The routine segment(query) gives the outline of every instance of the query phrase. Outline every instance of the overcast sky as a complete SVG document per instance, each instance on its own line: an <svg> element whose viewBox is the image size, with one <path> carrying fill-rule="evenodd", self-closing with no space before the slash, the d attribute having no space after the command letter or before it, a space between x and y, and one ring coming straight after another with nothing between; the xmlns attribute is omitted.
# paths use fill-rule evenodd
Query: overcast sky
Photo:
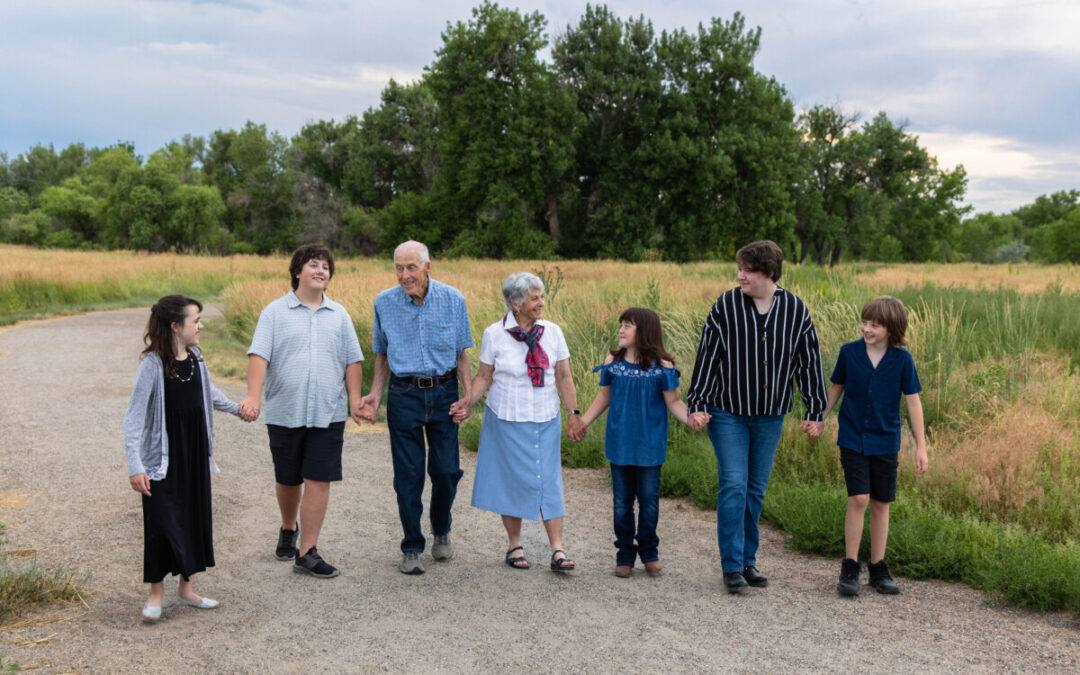
<svg viewBox="0 0 1080 675"><path fill-rule="evenodd" d="M478 0L368 2L336 0L0 0L0 151L13 158L36 143L53 144L57 151L74 141L97 147L130 140L143 156L186 134L207 136L216 129L240 128L249 119L291 137L307 122L358 114L376 104L388 79L415 80L433 60L448 22L467 21ZM970 176L967 201L979 211L1005 212L1052 191L1080 188L1080 3L1076 0L758 0L752 3L717 0L607 2L619 19L644 15L659 30L687 27L742 11L749 25L764 29L756 69L782 82L798 110L834 102L865 120L882 110L917 136L946 169L962 163ZM572 0L524 0L499 4L546 16L550 38L579 21L586 3Z"/></svg>

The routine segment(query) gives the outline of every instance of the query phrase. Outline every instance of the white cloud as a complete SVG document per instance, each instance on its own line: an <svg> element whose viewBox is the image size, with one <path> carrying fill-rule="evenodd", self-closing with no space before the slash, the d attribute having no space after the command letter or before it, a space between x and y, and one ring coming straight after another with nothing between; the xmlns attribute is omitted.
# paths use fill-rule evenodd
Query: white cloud
<svg viewBox="0 0 1080 675"><path fill-rule="evenodd" d="M145 46L147 51L168 56L220 56L226 51L223 45L200 42L190 42L184 41L175 43L151 42Z"/></svg>

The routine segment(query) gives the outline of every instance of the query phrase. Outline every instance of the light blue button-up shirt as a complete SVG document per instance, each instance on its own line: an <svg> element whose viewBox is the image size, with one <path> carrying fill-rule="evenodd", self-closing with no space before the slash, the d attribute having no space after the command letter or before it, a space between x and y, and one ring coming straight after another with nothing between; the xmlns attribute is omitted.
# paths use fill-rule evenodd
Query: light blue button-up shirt
<svg viewBox="0 0 1080 675"><path fill-rule="evenodd" d="M378 295L374 303L373 350L376 354L386 354L390 372L398 376L439 376L454 368L460 351L474 346L464 297L457 289L429 278L428 290L423 305L419 305L399 286L385 290Z"/></svg>
<svg viewBox="0 0 1080 675"><path fill-rule="evenodd" d="M303 304L291 290L287 295L268 304L260 315L247 355L259 355L268 362L264 391L264 421L269 424L293 428L302 427L327 428L331 423L344 421L348 415L348 396L345 385L345 371L348 365L362 361L363 356L352 320L343 306L324 296L322 303L315 311Z"/></svg>

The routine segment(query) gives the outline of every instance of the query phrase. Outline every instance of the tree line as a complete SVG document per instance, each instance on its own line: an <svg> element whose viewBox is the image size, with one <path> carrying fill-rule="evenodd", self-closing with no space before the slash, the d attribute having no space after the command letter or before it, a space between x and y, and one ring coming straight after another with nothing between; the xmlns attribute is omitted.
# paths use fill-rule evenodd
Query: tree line
<svg viewBox="0 0 1080 675"><path fill-rule="evenodd" d="M1024 259L1080 259L1080 242L1068 244L1080 221L1076 191L1055 193L1007 215L983 214L964 220L965 169L943 169L905 128L882 113L865 122L833 103L797 114L781 83L753 68L762 30L747 27L742 15L658 34L646 18L619 19L605 6L587 6L579 22L548 42L545 17L483 3L467 22L448 23L442 45L420 79L406 85L390 80L378 105L358 116L309 123L290 139L250 121L240 130L217 130L207 138L186 136L141 159L126 142L105 148L35 146L11 160L0 152L0 240L25 245L232 253L288 251L303 241L320 241L344 253L385 254L405 238L419 239L443 255L506 258L610 258L632 260L728 259L745 242L768 237L783 245L793 259L829 264L848 258L893 261Z"/></svg>

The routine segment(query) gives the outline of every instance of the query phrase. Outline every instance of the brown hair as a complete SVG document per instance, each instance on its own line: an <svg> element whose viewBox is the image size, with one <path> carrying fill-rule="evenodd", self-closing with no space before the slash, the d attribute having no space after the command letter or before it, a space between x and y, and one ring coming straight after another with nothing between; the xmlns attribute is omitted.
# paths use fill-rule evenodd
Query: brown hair
<svg viewBox="0 0 1080 675"><path fill-rule="evenodd" d="M335 267L332 252L324 246L316 244L307 244L297 249L294 253L291 260L289 269L291 285L294 291L298 289L299 281L298 276L307 262L313 259L327 261L331 280L333 276Z"/></svg>
<svg viewBox="0 0 1080 675"><path fill-rule="evenodd" d="M871 300L861 310L861 320L874 322L884 327L888 332L889 344L894 347L898 347L908 344L905 336L907 325L907 310L900 299L890 296L880 296Z"/></svg>
<svg viewBox="0 0 1080 675"><path fill-rule="evenodd" d="M632 324L636 327L635 340L635 348L638 354L640 368L645 371L654 365L659 365L661 360L666 360L674 364L674 357L664 349L660 319L655 311L647 308L632 307L624 311L619 318L620 325L624 321ZM609 351L617 362L625 359L626 348L616 348Z"/></svg>
<svg viewBox="0 0 1080 675"><path fill-rule="evenodd" d="M773 282L778 282L781 276L782 264L784 257L783 253L779 246L770 240L763 240L753 242L742 247L736 253L735 259L738 265L749 271L759 272L770 277Z"/></svg>
<svg viewBox="0 0 1080 675"><path fill-rule="evenodd" d="M181 295L170 295L161 298L151 309L151 314L143 338L146 348L141 352L144 356L152 352L158 355L163 364L165 377L170 379L176 377L174 342L172 323L184 324L187 317L187 307L195 305L201 313L203 305L197 300ZM192 350L188 349L189 357L200 360Z"/></svg>

